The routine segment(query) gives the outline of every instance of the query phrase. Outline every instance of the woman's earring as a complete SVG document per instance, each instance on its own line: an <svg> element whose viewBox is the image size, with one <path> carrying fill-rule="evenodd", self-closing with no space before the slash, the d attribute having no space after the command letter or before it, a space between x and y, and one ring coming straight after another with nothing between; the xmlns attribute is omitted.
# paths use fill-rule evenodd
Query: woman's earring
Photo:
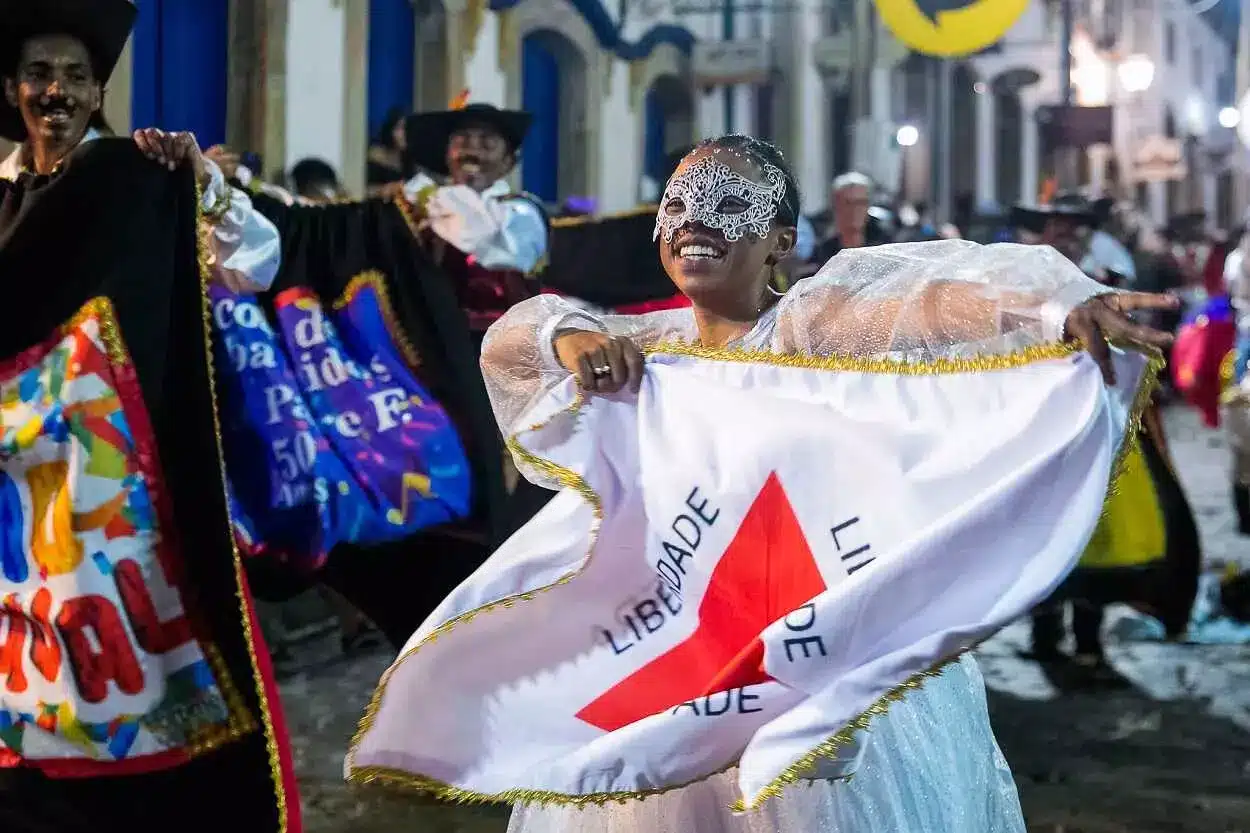
<svg viewBox="0 0 1250 833"><path fill-rule="evenodd" d="M783 294L789 289L789 281L787 275L777 265L773 265L771 269L769 285L775 293Z"/></svg>

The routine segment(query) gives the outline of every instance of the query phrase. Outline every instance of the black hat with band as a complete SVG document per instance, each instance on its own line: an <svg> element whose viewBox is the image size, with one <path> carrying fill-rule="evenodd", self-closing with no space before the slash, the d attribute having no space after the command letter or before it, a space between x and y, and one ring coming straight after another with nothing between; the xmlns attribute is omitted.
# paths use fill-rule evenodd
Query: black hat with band
<svg viewBox="0 0 1250 833"><path fill-rule="evenodd" d="M116 66L132 29L138 10L131 0L0 0L0 78L15 78L20 61L23 47L30 38L47 35L67 35L82 42L90 56L95 79L102 87L106 85ZM0 137L20 142L27 138L27 132L18 109L9 103L6 96L0 95Z"/></svg>

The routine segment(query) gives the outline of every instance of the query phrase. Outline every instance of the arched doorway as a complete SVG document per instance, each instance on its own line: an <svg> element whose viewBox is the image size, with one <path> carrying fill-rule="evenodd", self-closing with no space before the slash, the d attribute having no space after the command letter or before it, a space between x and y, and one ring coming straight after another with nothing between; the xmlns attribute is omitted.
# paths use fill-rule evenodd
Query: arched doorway
<svg viewBox="0 0 1250 833"><path fill-rule="evenodd" d="M416 21L414 5L410 0L369 0L367 109L368 135L375 138L392 110L398 109L406 113L412 109L414 98L414 66L416 51Z"/></svg>
<svg viewBox="0 0 1250 833"><path fill-rule="evenodd" d="M585 192L586 117L586 60L573 43L561 33L546 28L528 32L522 40L521 58L522 108L532 114L533 121L522 150L521 168L523 188L541 199L552 202Z"/></svg>
<svg viewBox="0 0 1250 833"><path fill-rule="evenodd" d="M186 130L194 133L203 148L226 141L229 23L229 0L140 0L133 39L132 124L143 127L154 126L169 130Z"/></svg>
<svg viewBox="0 0 1250 833"><path fill-rule="evenodd" d="M666 175L667 161L670 154L683 149L693 143L694 127L694 108L692 95L688 85L675 75L665 74L656 78L646 93L644 111L643 169L645 174L658 182Z"/></svg>

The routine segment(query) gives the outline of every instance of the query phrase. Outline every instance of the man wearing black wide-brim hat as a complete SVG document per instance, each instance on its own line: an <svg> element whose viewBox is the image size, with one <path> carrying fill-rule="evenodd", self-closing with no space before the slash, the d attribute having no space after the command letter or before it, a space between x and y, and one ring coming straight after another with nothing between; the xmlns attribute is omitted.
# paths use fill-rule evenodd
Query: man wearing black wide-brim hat
<svg viewBox="0 0 1250 833"><path fill-rule="evenodd" d="M10 442L0 454L0 567L0 830L4 833L104 833L108 831L299 833L299 804L264 644L253 638L246 586L237 580L218 459L210 350L205 338L200 239L213 240L217 275L227 283L268 283L277 271L277 230L228 189L190 135L141 130L133 140L152 161L149 166L123 139L98 138L91 125L137 12L128 0L0 0L0 134L22 144L0 167L0 285L5 287L2 402L6 417L27 406L13 400L15 371L46 348L13 325L22 319L55 322L49 364L28 366L38 375L55 365L59 385L40 388L38 401L69 433L59 452L51 432L24 440L30 454L69 455L68 473L51 478L67 519L105 510L113 519L106 530L97 519L46 539L22 519L21 496L11 488L26 464ZM14 568L42 545L45 552L82 569ZM156 165L193 168L205 199L197 208L188 171L164 172ZM115 493L127 502L94 505L95 496ZM93 337L107 345L107 359L95 352ZM200 235L204 221L216 233Z"/></svg>
<svg viewBox="0 0 1250 833"><path fill-rule="evenodd" d="M1076 264L1086 255L1088 231L1096 224L1096 214L1084 198L1076 194L1059 194L1050 203L1039 205L1018 204L1012 207L1009 224L1021 234L1022 242L1039 243L1052 246Z"/></svg>
<svg viewBox="0 0 1250 833"><path fill-rule="evenodd" d="M0 163L0 179L15 180L24 173L47 176L58 171L63 160L81 144L98 138L105 88L129 36L138 11L130 0L0 0L0 79L4 79L0 99L0 137L20 143L18 149ZM205 221L213 225L217 277L233 289L260 289L270 286L279 266L280 242L273 224L253 211L247 195L227 185L218 167L204 158L193 135L148 128L134 133L135 142L154 162L174 168L185 163L194 169L201 188Z"/></svg>
<svg viewBox="0 0 1250 833"><path fill-rule="evenodd" d="M1102 228L1110 218L1113 205L1108 197L1091 203L1079 194L1061 193L1046 205L1017 205L1013 207L1010 223L1021 235L1025 242L1037 242L1054 247L1079 266L1090 276L1109 285L1120 286L1135 279L1136 271L1132 256L1124 246Z"/></svg>
<svg viewBox="0 0 1250 833"><path fill-rule="evenodd" d="M406 123L409 161L421 171L404 185L404 196L419 234L453 280L471 328L477 338L512 305L538 292L534 275L547 254L548 224L544 209L535 197L513 191L505 179L514 167L532 118L528 113L500 109L486 103L467 103L465 92L446 111L419 113L409 117Z"/></svg>

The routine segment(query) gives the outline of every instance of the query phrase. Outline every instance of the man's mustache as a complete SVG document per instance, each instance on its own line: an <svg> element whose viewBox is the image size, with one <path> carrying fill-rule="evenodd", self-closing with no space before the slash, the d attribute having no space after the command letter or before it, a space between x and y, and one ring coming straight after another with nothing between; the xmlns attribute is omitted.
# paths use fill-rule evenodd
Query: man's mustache
<svg viewBox="0 0 1250 833"><path fill-rule="evenodd" d="M38 103L41 109L47 110L58 109L71 110L77 107L77 102L72 96L62 95L49 96L45 94L38 97Z"/></svg>

